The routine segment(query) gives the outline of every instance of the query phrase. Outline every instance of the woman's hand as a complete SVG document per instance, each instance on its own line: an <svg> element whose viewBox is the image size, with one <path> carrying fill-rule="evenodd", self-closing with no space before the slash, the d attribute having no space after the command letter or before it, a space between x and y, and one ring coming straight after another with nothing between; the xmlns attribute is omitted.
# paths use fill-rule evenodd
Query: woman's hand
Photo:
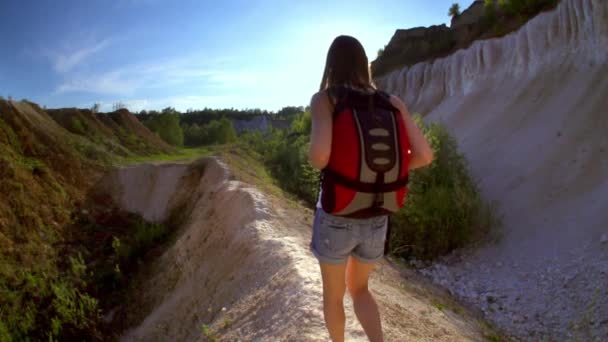
<svg viewBox="0 0 608 342"><path fill-rule="evenodd" d="M427 140L422 133L413 120L404 102L399 99L398 97L391 95L391 103L400 111L405 123L408 136L409 137L412 151L412 159L410 160L409 167L410 170L425 166L431 163L434 157L433 152Z"/></svg>

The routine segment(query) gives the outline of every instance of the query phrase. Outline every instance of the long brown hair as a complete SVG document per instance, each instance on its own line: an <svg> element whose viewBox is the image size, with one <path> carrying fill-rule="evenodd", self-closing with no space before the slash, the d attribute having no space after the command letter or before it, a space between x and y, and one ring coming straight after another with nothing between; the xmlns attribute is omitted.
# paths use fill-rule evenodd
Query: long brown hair
<svg viewBox="0 0 608 342"><path fill-rule="evenodd" d="M325 68L320 86L320 91L324 90L333 85L342 84L346 84L357 87L366 88L375 88L372 79L367 57L364 49L360 42L355 38L350 36L342 35L335 38L328 51Z"/></svg>

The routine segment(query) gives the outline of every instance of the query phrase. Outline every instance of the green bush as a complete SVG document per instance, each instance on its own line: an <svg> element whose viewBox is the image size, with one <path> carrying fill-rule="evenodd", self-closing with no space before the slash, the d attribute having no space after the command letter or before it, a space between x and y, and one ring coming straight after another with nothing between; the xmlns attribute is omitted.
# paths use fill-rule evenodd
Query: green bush
<svg viewBox="0 0 608 342"><path fill-rule="evenodd" d="M508 18L517 18L522 24L540 12L555 7L559 2L559 0L484 0L485 10L483 23L486 28L493 31L495 35L502 35L508 33L507 29L497 26L498 17L497 8Z"/></svg>
<svg viewBox="0 0 608 342"><path fill-rule="evenodd" d="M183 146L184 142L184 138L182 128L180 125L180 114L172 108L170 107L164 109L160 114L153 115L147 120L143 121L144 125L157 134L166 142L175 146Z"/></svg>
<svg viewBox="0 0 608 342"><path fill-rule="evenodd" d="M311 206L316 203L319 187L319 171L313 168L308 162L308 153L311 125L310 113L306 112L297 115L288 130L271 130L267 132L249 132L242 135L239 140L243 144L254 149L258 153L264 164L283 189L298 196Z"/></svg>
<svg viewBox="0 0 608 342"><path fill-rule="evenodd" d="M0 289L2 309L0 313L0 341L43 340L53 340L59 337L80 339L95 336L99 333L96 328L99 323L99 313L97 300L86 293L86 273L87 269L81 256L69 257L66 271L58 275L50 274L34 270L20 271L13 275L13 278L0 280Z"/></svg>
<svg viewBox="0 0 608 342"><path fill-rule="evenodd" d="M135 229L135 245L137 250L142 252L147 250L154 244L164 240L167 235L167 230L165 226L160 224L147 222L141 219L136 222Z"/></svg>
<svg viewBox="0 0 608 342"><path fill-rule="evenodd" d="M435 159L431 165L410 172L409 190L404 208L394 215L392 222L391 253L403 257L415 257L421 259L431 259L481 239L497 222L489 206L485 204L475 183L471 177L464 156L459 152L455 139L451 137L443 126L437 123L425 124L419 116L415 116L415 120L424 133L433 148Z"/></svg>
<svg viewBox="0 0 608 342"><path fill-rule="evenodd" d="M70 122L71 127L70 127L72 132L82 135L84 135L86 132L85 126L81 120L75 117L71 119L71 124Z"/></svg>
<svg viewBox="0 0 608 342"><path fill-rule="evenodd" d="M536 14L542 10L556 5L558 2L558 0L498 0L498 5L503 11L509 15L514 16L518 16L524 18L528 18Z"/></svg>
<svg viewBox="0 0 608 342"><path fill-rule="evenodd" d="M237 135L231 120L224 118L217 120L213 120L206 124L201 126L196 124L188 125L183 125L184 137L184 144L191 147L214 144L224 144L236 141Z"/></svg>

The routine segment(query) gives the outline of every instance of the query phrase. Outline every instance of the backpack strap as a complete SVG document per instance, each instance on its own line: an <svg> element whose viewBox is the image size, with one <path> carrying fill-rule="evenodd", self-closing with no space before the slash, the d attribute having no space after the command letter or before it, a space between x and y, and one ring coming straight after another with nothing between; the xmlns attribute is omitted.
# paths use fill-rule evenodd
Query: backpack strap
<svg viewBox="0 0 608 342"><path fill-rule="evenodd" d="M330 181L339 184L356 191L366 193L383 193L395 191L404 187L409 183L409 175L390 183L384 183L384 184L377 182L373 183L361 182L344 176L326 167L322 172L324 181Z"/></svg>
<svg viewBox="0 0 608 342"><path fill-rule="evenodd" d="M373 108L377 108L390 110L394 112L399 110L394 106L393 106L390 100L390 94L380 90L376 90L375 92L368 93L350 88L343 85L335 85L327 89L331 101L335 100L333 114L335 115L341 112L345 107L364 108L373 113Z"/></svg>
<svg viewBox="0 0 608 342"><path fill-rule="evenodd" d="M335 118L337 114L344 110L348 103L350 89L342 85L334 85L327 89L329 99L333 106L332 117Z"/></svg>

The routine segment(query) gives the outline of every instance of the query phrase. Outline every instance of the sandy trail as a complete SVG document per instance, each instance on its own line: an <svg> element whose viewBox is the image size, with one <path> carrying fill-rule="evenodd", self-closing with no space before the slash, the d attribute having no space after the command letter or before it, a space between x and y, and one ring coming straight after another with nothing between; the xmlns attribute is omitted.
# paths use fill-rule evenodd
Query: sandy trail
<svg viewBox="0 0 608 342"><path fill-rule="evenodd" d="M147 164L117 169L105 178L105 185L123 208L136 212L153 221L164 221L176 214L184 219L173 244L134 281L141 285L132 295L133 299L126 309L130 327L121 335L123 341L156 340L188 341L217 339L223 341L329 341L323 322L320 272L316 260L308 250L312 212L275 197L269 197L250 185L233 180L225 164L214 157L191 163ZM420 276L383 261L373 275L370 286L380 304L386 341L483 341L483 328L477 319L448 298L445 293L422 281ZM354 315L350 298L346 294L347 341L368 341ZM437 303L445 303L441 308Z"/></svg>

